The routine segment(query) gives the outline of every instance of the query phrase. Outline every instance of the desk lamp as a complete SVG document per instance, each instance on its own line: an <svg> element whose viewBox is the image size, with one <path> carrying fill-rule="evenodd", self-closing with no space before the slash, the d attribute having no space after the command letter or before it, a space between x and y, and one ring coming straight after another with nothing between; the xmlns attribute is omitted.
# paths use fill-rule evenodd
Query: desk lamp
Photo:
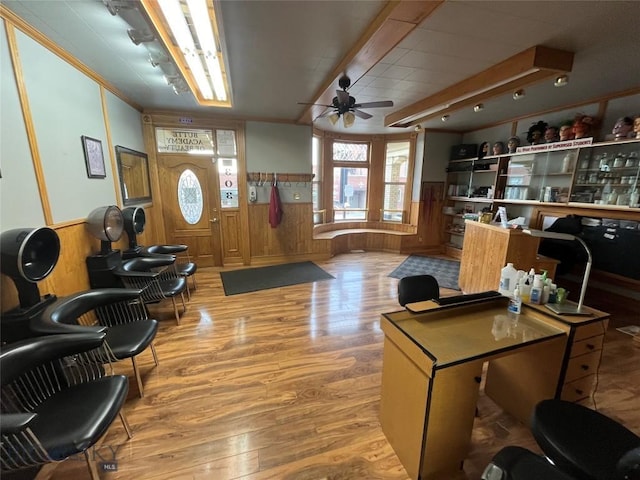
<svg viewBox="0 0 640 480"><path fill-rule="evenodd" d="M577 306L564 304L546 304L545 306L556 314L563 315L590 315L591 313L583 309L583 303L586 291L592 263L592 255L586 243L580 238L571 234L528 229L524 229L523 233L536 237L573 241L578 241L584 247L588 257L583 277L579 300Z"/></svg>

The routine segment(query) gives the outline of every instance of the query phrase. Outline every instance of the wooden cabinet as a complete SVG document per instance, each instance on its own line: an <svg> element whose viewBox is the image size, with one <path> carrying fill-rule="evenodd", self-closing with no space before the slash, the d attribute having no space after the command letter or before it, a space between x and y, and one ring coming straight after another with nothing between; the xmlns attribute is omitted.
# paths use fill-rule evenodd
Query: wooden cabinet
<svg viewBox="0 0 640 480"><path fill-rule="evenodd" d="M603 344L608 321L603 320L585 325L574 327L570 339L569 356L559 390L560 398L570 401L581 401L591 396L594 392L596 384L596 376L601 361Z"/></svg>
<svg viewBox="0 0 640 480"><path fill-rule="evenodd" d="M498 289L500 279L501 269L509 262L513 263L516 269L528 271L533 267L537 271L545 268L552 279L555 275L556 261L537 254L540 239L526 234L521 230L503 228L498 225L487 224L467 220L461 259L458 283L464 293L473 293Z"/></svg>

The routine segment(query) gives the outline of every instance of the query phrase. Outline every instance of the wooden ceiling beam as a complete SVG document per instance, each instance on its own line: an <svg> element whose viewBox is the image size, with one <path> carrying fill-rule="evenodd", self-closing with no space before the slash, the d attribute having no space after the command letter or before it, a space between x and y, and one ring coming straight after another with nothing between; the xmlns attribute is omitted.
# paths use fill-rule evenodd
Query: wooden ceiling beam
<svg viewBox="0 0 640 480"><path fill-rule="evenodd" d="M388 2L370 25L362 36L333 70L314 95L313 103L326 104L331 104L341 75L347 74L353 85L363 76L437 8L444 0L419 1L405 0ZM297 123L309 124L323 112L326 108L314 105L306 107Z"/></svg>
<svg viewBox="0 0 640 480"><path fill-rule="evenodd" d="M570 72L572 68L574 53L538 45L523 51L489 68L421 100L390 114L385 117L385 126L407 127L418 123L432 117L452 112L469 105L475 104L506 93L511 90L530 85L559 74Z"/></svg>

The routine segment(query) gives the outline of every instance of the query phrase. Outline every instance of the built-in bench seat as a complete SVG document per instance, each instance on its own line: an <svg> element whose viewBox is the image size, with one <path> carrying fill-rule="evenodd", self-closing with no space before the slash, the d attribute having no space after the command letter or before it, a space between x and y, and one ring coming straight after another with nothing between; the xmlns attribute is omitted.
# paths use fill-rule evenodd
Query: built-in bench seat
<svg viewBox="0 0 640 480"><path fill-rule="evenodd" d="M314 240L325 241L329 243L328 248L331 255L357 250L401 252L402 238L416 234L416 227L411 225L380 222L340 222L323 224L315 226L313 236Z"/></svg>

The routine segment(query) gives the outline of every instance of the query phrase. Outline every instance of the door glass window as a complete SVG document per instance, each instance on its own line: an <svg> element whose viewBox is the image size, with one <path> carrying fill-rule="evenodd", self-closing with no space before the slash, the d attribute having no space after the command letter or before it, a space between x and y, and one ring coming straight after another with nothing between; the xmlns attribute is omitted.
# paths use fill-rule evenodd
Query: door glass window
<svg viewBox="0 0 640 480"><path fill-rule="evenodd" d="M197 177L192 170L186 169L179 177L177 190L179 207L185 221L190 224L197 224L201 219L203 211L203 198L202 189Z"/></svg>
<svg viewBox="0 0 640 480"><path fill-rule="evenodd" d="M218 162L221 200L221 208L239 208L238 195L238 184L237 163L237 159L233 158L220 158Z"/></svg>

